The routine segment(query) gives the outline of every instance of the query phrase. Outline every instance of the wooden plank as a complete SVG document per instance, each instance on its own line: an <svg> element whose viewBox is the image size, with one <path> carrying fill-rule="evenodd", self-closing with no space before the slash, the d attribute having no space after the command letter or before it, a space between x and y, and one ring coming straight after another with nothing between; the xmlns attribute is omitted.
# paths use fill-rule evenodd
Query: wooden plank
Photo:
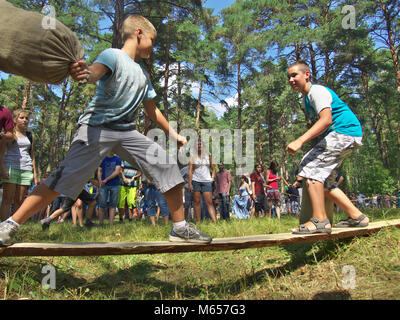
<svg viewBox="0 0 400 320"><path fill-rule="evenodd" d="M383 228L391 226L400 227L400 219L369 223L371 224L367 228L334 228L331 234L299 235L288 233L273 234L249 236L230 238L216 238L209 244L183 243L175 243L166 241L152 242L104 242L58 243L17 243L7 247L0 247L0 257L13 256L90 256L115 255L173 253L203 251L218 251L243 249L276 246L283 246L335 239L340 239L349 238L371 234L377 232Z"/></svg>

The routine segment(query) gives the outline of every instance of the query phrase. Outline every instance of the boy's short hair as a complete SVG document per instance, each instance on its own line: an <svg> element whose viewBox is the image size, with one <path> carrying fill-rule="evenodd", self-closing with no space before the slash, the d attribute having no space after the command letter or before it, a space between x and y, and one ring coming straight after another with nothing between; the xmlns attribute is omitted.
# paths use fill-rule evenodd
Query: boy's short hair
<svg viewBox="0 0 400 320"><path fill-rule="evenodd" d="M292 68L290 67L298 66L303 73L304 71L304 73L308 71L310 72L310 68L308 64L303 60L298 60L295 62L290 65L289 65L288 69Z"/></svg>
<svg viewBox="0 0 400 320"><path fill-rule="evenodd" d="M148 33L153 32L157 35L157 32L155 28L151 22L146 18L142 16L138 15L129 15L124 21L121 28L121 32L122 40L125 41L139 28L142 29L143 33Z"/></svg>

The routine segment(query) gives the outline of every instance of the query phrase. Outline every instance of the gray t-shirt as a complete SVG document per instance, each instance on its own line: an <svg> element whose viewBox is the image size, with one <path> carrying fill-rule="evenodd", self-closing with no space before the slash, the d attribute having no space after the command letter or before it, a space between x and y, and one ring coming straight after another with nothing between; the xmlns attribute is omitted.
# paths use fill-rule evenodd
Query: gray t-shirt
<svg viewBox="0 0 400 320"><path fill-rule="evenodd" d="M103 51L96 60L95 63L100 63L111 69L111 74L104 75L97 83L97 88L96 93L83 115L79 118L78 123L93 126L98 126L120 131L131 130L135 129L136 114L139 106L142 101L153 99L156 95L148 75L141 65L132 60L123 50L110 48Z"/></svg>
<svg viewBox="0 0 400 320"><path fill-rule="evenodd" d="M11 141L7 143L7 149L5 153L4 159L4 163L6 168L12 168L16 169L32 171L33 169L32 160L29 152L31 145L31 143L27 137L22 138L17 138L17 141Z"/></svg>

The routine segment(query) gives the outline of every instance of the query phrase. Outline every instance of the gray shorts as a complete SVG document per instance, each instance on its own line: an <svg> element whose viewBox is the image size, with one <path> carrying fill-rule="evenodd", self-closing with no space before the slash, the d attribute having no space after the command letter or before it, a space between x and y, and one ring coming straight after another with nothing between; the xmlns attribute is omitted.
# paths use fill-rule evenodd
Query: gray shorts
<svg viewBox="0 0 400 320"><path fill-rule="evenodd" d="M300 164L298 176L309 179L318 181L324 183L325 190L331 190L337 187L336 182L336 178L338 174L338 170L344 159L350 155L358 146L362 145L361 141L363 137L354 137L335 132L331 132L309 151L303 158Z"/></svg>
<svg viewBox="0 0 400 320"><path fill-rule="evenodd" d="M176 186L185 184L175 159L158 145L157 143L135 130L127 131L117 131L109 129L85 125L81 125L78 129L74 138L70 149L59 167L48 176L43 183L51 189L59 193L61 193L71 198L76 199L89 179L93 177L95 172L107 154L111 151L135 167L139 168L146 176L150 178L160 193L164 193Z"/></svg>

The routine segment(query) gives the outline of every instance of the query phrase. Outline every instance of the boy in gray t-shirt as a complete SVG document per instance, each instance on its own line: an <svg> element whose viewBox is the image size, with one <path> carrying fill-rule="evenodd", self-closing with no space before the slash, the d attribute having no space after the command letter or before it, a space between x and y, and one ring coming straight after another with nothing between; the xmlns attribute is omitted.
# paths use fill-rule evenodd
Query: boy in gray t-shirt
<svg viewBox="0 0 400 320"><path fill-rule="evenodd" d="M186 138L177 134L170 126L154 102L155 92L150 82L148 74L138 63L142 58L147 59L151 55L156 34L154 26L144 17L132 15L125 20L122 27L122 37L125 43L122 49L108 49L101 53L96 61L89 68L83 60L70 65L70 74L75 81L86 81L90 83L97 83L96 95L78 121L79 127L67 156L58 169L51 173L47 179L35 189L12 217L0 224L0 245L10 245L19 225L56 198L61 192L74 200L108 152L113 152L139 169L146 175L150 177L157 188L165 197L172 216L173 224L169 240L177 242L191 242L208 243L212 241L211 237L199 231L191 224L186 223L184 215L182 186L184 182L175 160L155 142L135 131L135 120L138 107L142 102L149 118L174 139L179 147L187 143Z"/></svg>

